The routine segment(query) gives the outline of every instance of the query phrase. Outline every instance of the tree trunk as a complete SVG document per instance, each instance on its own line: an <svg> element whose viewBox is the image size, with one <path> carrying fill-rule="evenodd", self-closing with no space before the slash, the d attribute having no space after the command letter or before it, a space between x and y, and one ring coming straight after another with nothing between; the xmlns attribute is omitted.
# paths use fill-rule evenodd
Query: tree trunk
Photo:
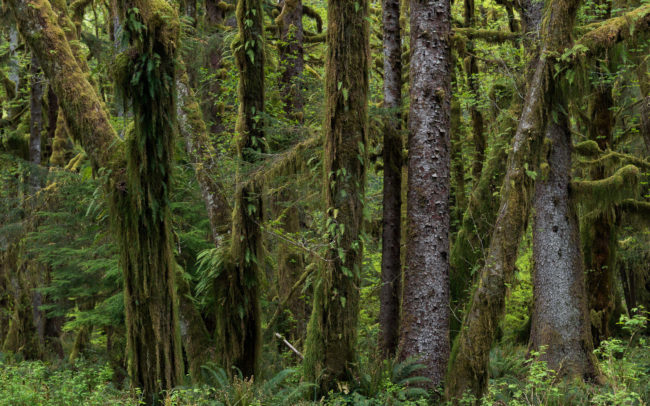
<svg viewBox="0 0 650 406"><path fill-rule="evenodd" d="M542 27L542 48L535 59L533 74L530 78L522 114L513 143L513 147L508 159L506 175L501 192L500 207L492 234L486 262L481 271L479 281L453 350L451 367L448 374L446 393L448 398L460 399L466 391L480 399L488 383L488 372L489 352L504 311L506 286L511 281L520 241L526 227L534 183L527 171L536 171L539 160L539 147L542 143L547 120L554 101L548 98L551 94L553 58L547 57L549 52L561 53L570 42L570 35L578 5L578 0L552 0L546 10L547 14Z"/></svg>
<svg viewBox="0 0 650 406"><path fill-rule="evenodd" d="M578 217L569 195L569 185L571 178L571 137L567 115L557 112L558 122L549 122L546 133L548 149L546 161L548 171L536 185L534 196L533 251L534 264L533 285L534 301L530 348L540 351L545 347L540 359L547 362L548 367L563 375L582 378L597 376L596 360L593 354L584 265L581 249Z"/></svg>
<svg viewBox="0 0 650 406"><path fill-rule="evenodd" d="M281 69L280 84L280 93L282 94L284 105L284 110L288 118L296 119L298 122L302 122L302 113L304 102L302 92L302 76L304 68L304 60L303 39L304 35L302 21L303 13L302 0L280 0L278 5L282 6L282 11L276 20L280 30L280 38L278 50Z"/></svg>
<svg viewBox="0 0 650 406"><path fill-rule="evenodd" d="M223 34L218 27L223 24L228 10L231 6L230 1L212 0L205 0L205 17L206 25L210 31L214 33L213 40L207 53L207 66L210 72L216 72L218 79L224 79L226 73L223 60L224 42L221 38ZM223 122L224 107L223 103L219 102L219 97L222 93L221 80L211 80L208 84L209 91L208 94L200 98L203 102L202 106L206 123L209 123L209 133L220 135L225 129Z"/></svg>
<svg viewBox="0 0 650 406"><path fill-rule="evenodd" d="M219 173L219 168L217 163L219 155L211 143L202 114L194 93L189 85L189 79L182 65L178 71L177 90L177 113L179 125L179 131L185 143L185 149L194 167L195 175L197 179L206 208L212 236L215 246L219 246L223 235L231 220L231 211Z"/></svg>
<svg viewBox="0 0 650 406"><path fill-rule="evenodd" d="M314 289L314 305L307 333L305 361L304 365L306 378L312 382L318 382L323 394L336 387L337 382L350 382L357 361L355 348L358 317L360 273L363 246L360 237L362 224L365 186L366 145L368 133L367 116L369 80L369 47L368 0L351 1L347 0L328 0L328 19L325 92L326 110L324 123L325 141L324 164L327 237L330 243L319 279Z"/></svg>
<svg viewBox="0 0 650 406"><path fill-rule="evenodd" d="M399 0L384 0L383 5L384 80L384 107L387 113L384 123L383 158L383 216L381 282L379 319L381 332L380 344L384 355L390 357L396 353L399 337L399 325L402 273L400 252L401 240L401 211L402 149L401 118L402 98L402 78L400 16L400 7Z"/></svg>
<svg viewBox="0 0 650 406"><path fill-rule="evenodd" d="M484 130L484 124L483 115L477 106L480 97L479 90L478 76L479 72L477 60L474 54L474 42L470 40L466 46L467 57L465 61L465 71L470 91L475 100L469 107L472 124L474 147L475 150L472 169L473 184L476 185L479 181L485 158L485 152L487 144L487 135ZM464 0L464 9L465 27L472 28L476 24L475 11L475 4L474 0Z"/></svg>
<svg viewBox="0 0 650 406"><path fill-rule="evenodd" d="M400 335L400 358L418 357L427 368L423 372L430 381L424 385L429 388L437 388L443 381L449 356L449 229L450 165L451 59L449 39L451 31L450 3L446 0L411 0L411 35L409 141L407 216L408 229L401 330Z"/></svg>
<svg viewBox="0 0 650 406"><path fill-rule="evenodd" d="M30 122L29 161L34 165L35 169L41 164L41 134L43 127L43 106L42 101L44 92L43 79L40 67L36 58L32 56L30 71L31 75L30 112L31 117ZM38 188L39 179L35 170L30 177L32 185Z"/></svg>
<svg viewBox="0 0 650 406"><path fill-rule="evenodd" d="M287 118L302 123L304 102L303 91L304 53L303 44L304 32L302 23L303 13L302 0L280 0L278 4L281 9L281 13L275 20L280 32L280 39L278 48L281 72L279 85L284 104L284 110ZM304 262L302 253L290 244L279 240L277 249L278 255L278 291L281 298L288 297L294 284L304 272ZM300 212L296 205L298 201L295 185L288 185L278 194L275 209L281 213L283 231L289 234L294 234L300 232ZM292 295L287 305L296 322L288 328L291 341L295 343L304 341L309 313L306 301L298 295Z"/></svg>
<svg viewBox="0 0 650 406"><path fill-rule="evenodd" d="M593 344L597 346L610 336L609 326L612 313L615 307L615 258L616 236L615 218L611 214L609 209L594 216L585 216L581 225L583 240L584 259L587 278L587 287ZM599 83L590 104L590 119L588 129L588 135L590 139L598 143L599 148L604 151L612 148L612 143L614 119L611 109L613 103L611 86ZM612 170L601 163L590 169L590 177L594 180L602 180L613 174Z"/></svg>
<svg viewBox="0 0 650 406"><path fill-rule="evenodd" d="M125 78L116 84L132 103L135 126L125 136L127 164L126 193L114 192L111 203L116 227L122 234L118 239L120 262L124 276L124 293L127 336L127 353L129 357L129 375L133 386L142 388L144 398L147 404L159 404L163 391L170 390L180 383L184 374L183 369L175 277L175 266L171 242L171 226L169 200L173 162L174 138L176 130L176 49L180 25L176 11L163 0L123 0L118 3L122 21L137 19L147 30L142 30L131 24L123 25L130 39L129 48L124 54L116 78Z"/></svg>
<svg viewBox="0 0 650 406"><path fill-rule="evenodd" d="M238 171L232 227L231 246L228 268L222 272L217 284L223 305L217 311L217 353L221 358L220 363L228 372L235 365L246 378L256 375L261 348L261 316L259 293L260 266L263 262L262 237L260 226L263 222L262 187L256 182L244 183L247 168L259 162L261 153L265 151L263 120L264 108L264 47L263 12L261 0L238 0L236 12L239 35L233 46L237 66L240 73L239 84L239 114L236 127L238 156L241 162Z"/></svg>
<svg viewBox="0 0 650 406"><path fill-rule="evenodd" d="M510 146L517 130L517 125L522 109L519 96L515 93L510 103L510 107L499 119L499 128L507 128L509 131L500 131L499 137L491 142L490 154L484 164L479 180L473 184L473 189L468 200L467 207L462 216L461 226L452 244L450 263L450 289L453 308L460 309L467 306L467 296L471 293L473 279L472 275L484 265L490 243L492 229L496 221L500 202L493 197L499 193L506 171ZM538 37L541 20L541 3L534 0L521 3L521 14L527 16L526 38ZM453 317L451 323L451 333L453 338L458 332L461 324ZM532 53L537 45L534 41L528 40L523 43L528 54ZM529 64L525 76L530 77L535 70Z"/></svg>

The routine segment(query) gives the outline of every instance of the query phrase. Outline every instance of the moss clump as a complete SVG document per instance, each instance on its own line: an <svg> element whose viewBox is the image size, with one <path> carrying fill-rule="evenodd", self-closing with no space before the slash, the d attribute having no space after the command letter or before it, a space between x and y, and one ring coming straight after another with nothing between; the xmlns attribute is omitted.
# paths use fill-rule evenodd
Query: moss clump
<svg viewBox="0 0 650 406"><path fill-rule="evenodd" d="M587 205L596 206L602 209L609 207L626 199L632 198L636 193L638 185L640 173L639 169L633 165L628 165L621 168L609 177L603 179L591 181L575 181L570 184L572 198Z"/></svg>

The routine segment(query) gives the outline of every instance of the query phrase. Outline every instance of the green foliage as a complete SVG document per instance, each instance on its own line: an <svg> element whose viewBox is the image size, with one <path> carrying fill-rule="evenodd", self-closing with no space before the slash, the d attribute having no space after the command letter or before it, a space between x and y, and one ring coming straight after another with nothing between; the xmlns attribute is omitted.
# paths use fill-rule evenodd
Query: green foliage
<svg viewBox="0 0 650 406"><path fill-rule="evenodd" d="M111 383L113 372L107 364L97 364L85 361L78 362L74 369L64 365L58 368L50 366L38 361L16 364L6 363L0 359L0 406L56 406L83 405L87 406L116 405L134 406L139 404L136 397L132 396L129 392L119 390Z"/></svg>

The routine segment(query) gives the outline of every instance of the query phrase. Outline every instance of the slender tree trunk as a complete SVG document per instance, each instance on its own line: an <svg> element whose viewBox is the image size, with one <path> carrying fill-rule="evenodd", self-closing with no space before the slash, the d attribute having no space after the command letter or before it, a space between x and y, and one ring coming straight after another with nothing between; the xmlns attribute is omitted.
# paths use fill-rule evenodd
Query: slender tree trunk
<svg viewBox="0 0 650 406"><path fill-rule="evenodd" d="M510 104L510 109L502 116L503 120L500 124L500 128L508 128L508 131L502 131L497 139L492 141L492 146L478 182L473 184L473 189L469 197L466 209L463 214L461 226L452 244L450 263L450 289L453 308L459 309L467 304L466 298L470 293L472 287L473 273L484 265L491 239L491 233L497 217L500 202L493 197L499 193L506 171L510 146L517 130L517 123L522 111L522 106L516 94ZM527 17L525 26L527 30L524 45L527 53L532 55L538 44L532 39L538 38L541 20L541 3L534 0L529 0L521 3L521 14ZM461 324L452 318L451 328L452 338L458 331ZM529 64L526 70L526 77L531 77L535 67Z"/></svg>
<svg viewBox="0 0 650 406"><path fill-rule="evenodd" d="M576 376L582 378L597 376L597 364L593 352L585 277L577 213L569 195L569 185L571 178L571 137L567 115L557 112L558 121L549 123L546 132L548 173L542 174L542 178L536 185L534 197L533 249L534 265L533 285L534 301L531 332L531 348L540 351L546 347L540 358L548 363L548 367L563 375Z"/></svg>
<svg viewBox="0 0 650 406"><path fill-rule="evenodd" d="M29 161L37 167L41 164L41 134L43 127L43 106L42 101L44 92L43 79L40 67L36 58L32 57L30 70L31 75L30 110L31 118L30 122ZM39 180L37 174L33 173L34 176L30 177L34 181L30 182L37 187Z"/></svg>
<svg viewBox="0 0 650 406"><path fill-rule="evenodd" d="M449 231L450 164L451 60L449 37L451 29L450 4L448 0L411 0L411 35L410 90L408 183L407 210L408 233L401 329L400 336L400 358L419 357L427 367L424 371L430 381L425 385L429 388L437 388L444 379L450 349L449 334Z"/></svg>
<svg viewBox="0 0 650 406"><path fill-rule="evenodd" d="M481 397L488 383L488 372L489 352L496 334L497 326L504 313L506 285L511 281L520 241L526 227L534 185L533 179L526 171L536 171L539 160L539 147L542 143L546 125L554 100L548 98L552 93L552 76L553 58L548 57L549 52L561 53L570 42L570 35L578 5L578 0L551 0L546 10L547 14L542 27L542 46L534 62L534 72L530 79L522 114L508 160L506 175L501 192L500 207L492 234L486 262L481 271L479 281L453 350L451 367L448 374L446 392L448 399L460 399L467 390L477 398Z"/></svg>
<svg viewBox="0 0 650 406"><path fill-rule="evenodd" d="M485 158L485 152L487 144L487 135L484 129L484 124L483 115L477 106L480 97L479 92L478 74L479 72L477 60L474 54L474 42L470 40L465 47L468 55L465 61L465 72L467 77L469 88L475 100L469 107L472 124L474 146L475 152L472 167L473 184L476 185L479 181ZM464 0L464 9L465 27L471 28L476 24L475 12L475 5L474 0Z"/></svg>
<svg viewBox="0 0 650 406"><path fill-rule="evenodd" d="M44 154L49 164L52 154L52 148L56 131L59 107L58 100L53 90L51 85L49 85L48 88L47 98L48 102L47 117L47 127L45 139L47 140L47 148Z"/></svg>
<svg viewBox="0 0 650 406"><path fill-rule="evenodd" d="M182 66L178 71L177 90L177 113L180 133L185 143L185 149L194 167L195 173L205 205L213 239L215 246L219 246L223 235L231 220L231 211L221 179L217 176L219 172L218 163L218 155L209 138L205 122L203 120L201 111L195 95L189 85L189 79Z"/></svg>
<svg viewBox="0 0 650 406"><path fill-rule="evenodd" d="M362 224L365 184L365 151L368 133L367 115L369 80L369 48L368 1L328 0L328 18L325 95L326 109L324 124L325 142L324 166L327 237L331 243L326 255L327 261L321 270L320 277L314 289L314 305L307 333L305 361L305 374L308 380L319 383L320 389L323 393L335 388L337 381L350 382L357 361L355 347L359 305L359 288L363 247L360 238Z"/></svg>
<svg viewBox="0 0 650 406"><path fill-rule="evenodd" d="M304 68L304 58L303 39L304 35L302 21L303 13L302 0L280 0L278 5L282 6L282 13L275 19L280 29L280 35L279 56L282 73L280 79L280 91L282 95L284 104L284 110L288 117L302 121L302 113L304 102L302 92L302 75Z"/></svg>
<svg viewBox="0 0 650 406"><path fill-rule="evenodd" d="M262 237L260 226L263 221L262 186L256 182L245 182L247 168L260 162L260 153L265 151L263 120L264 108L264 47L263 12L261 0L238 0L236 12L239 35L233 46L237 66L240 73L239 86L239 114L236 128L238 156L241 162L237 175L237 186L233 216L229 269L224 270L218 282L218 289L223 304L217 311L217 353L223 366L228 370L233 366L237 367L246 378L256 375L261 348L261 315L259 293L260 266L263 262Z"/></svg>
<svg viewBox="0 0 650 406"><path fill-rule="evenodd" d="M208 30L213 33L214 40L207 54L207 66L210 72L217 72L217 79L225 79L225 71L223 58L224 44L221 35L223 35L218 27L223 24L228 10L231 6L230 1L210 0L205 0L205 19ZM220 135L225 129L223 122L224 107L223 103L219 102L219 96L222 92L221 84L221 80L212 80L208 85L209 92L206 96L201 98L203 101L203 111L207 114L205 117L206 123L209 123L209 133Z"/></svg>
<svg viewBox="0 0 650 406"><path fill-rule="evenodd" d="M303 88L304 54L303 44L304 34L302 21L303 15L303 9L302 0L280 0L278 4L281 9L281 14L275 20L280 32L279 55L281 72L280 79L280 90L284 104L284 111L287 118L299 122L303 122L303 109L304 105ZM280 241L277 248L278 256L278 284L280 297L288 297L294 284L304 272L304 262L302 253L290 244ZM296 204L298 200L294 185L288 185L278 196L278 200L275 204L276 211L282 212L282 229L289 234L300 232L300 212ZM296 322L290 329L289 334L293 343L304 340L309 313L306 301L298 295L293 295L287 305Z"/></svg>
<svg viewBox="0 0 650 406"><path fill-rule="evenodd" d="M615 307L615 261L616 231L613 217L606 212L584 218L582 225L583 245L587 279L587 287L593 344L597 346L610 336L609 326L611 317ZM600 84L594 93L590 108L590 120L588 130L589 138L597 143L601 151L609 150L612 146L613 129L614 119L611 109L614 103L611 95L612 89L610 85ZM601 164L595 164L590 173L592 180L600 180L611 176L613 172Z"/></svg>
<svg viewBox="0 0 650 406"><path fill-rule="evenodd" d="M402 100L402 80L400 10L399 0L383 0L384 81L384 108L388 111L384 123L384 132L383 153L384 169L383 189L382 258L380 302L380 314L379 319L381 331L380 345L385 356L392 356L396 353L399 337L399 323L402 279L400 250L401 242L401 226L402 152L401 116Z"/></svg>

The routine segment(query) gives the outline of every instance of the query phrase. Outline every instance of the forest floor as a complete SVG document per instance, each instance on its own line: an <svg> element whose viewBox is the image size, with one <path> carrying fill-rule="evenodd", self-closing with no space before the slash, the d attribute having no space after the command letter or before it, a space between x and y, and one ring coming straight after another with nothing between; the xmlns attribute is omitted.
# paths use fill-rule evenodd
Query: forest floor
<svg viewBox="0 0 650 406"><path fill-rule="evenodd" d="M539 354L527 354L526 346L501 343L491 351L489 390L481 405L646 405L650 403L650 336L645 335L644 321L633 318L627 320L628 334L605 342L596 350L603 379L599 384L564 380L535 357ZM299 367L266 372L268 378L258 381L237 379L229 380L222 369L205 366L204 384L181 387L166 395L165 405L226 405L230 406L265 405L419 405L442 404L407 383L417 381L418 363L410 361L395 364L370 361L354 388L342 387L339 393L331 393L328 398L306 400L312 386L303 382ZM120 376L101 355L100 340L95 340L94 347L85 352L85 359L78 359L73 365L65 361L21 361L0 352L0 406L71 405L141 405L138 393L127 389L129 383L121 380ZM472 404L472 399L464 399L461 404ZM285 362L289 360L290 354L286 354Z"/></svg>

